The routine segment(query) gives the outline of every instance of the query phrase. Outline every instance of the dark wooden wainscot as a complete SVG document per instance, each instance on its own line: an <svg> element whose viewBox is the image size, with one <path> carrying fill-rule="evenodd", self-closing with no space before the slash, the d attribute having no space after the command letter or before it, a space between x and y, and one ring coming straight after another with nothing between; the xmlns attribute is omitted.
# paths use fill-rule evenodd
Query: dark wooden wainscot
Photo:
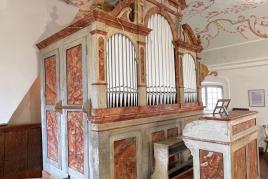
<svg viewBox="0 0 268 179"><path fill-rule="evenodd" d="M0 127L0 179L18 179L34 177L40 177L42 169L42 156L41 133L41 124L29 124L31 125L26 125L4 126Z"/></svg>

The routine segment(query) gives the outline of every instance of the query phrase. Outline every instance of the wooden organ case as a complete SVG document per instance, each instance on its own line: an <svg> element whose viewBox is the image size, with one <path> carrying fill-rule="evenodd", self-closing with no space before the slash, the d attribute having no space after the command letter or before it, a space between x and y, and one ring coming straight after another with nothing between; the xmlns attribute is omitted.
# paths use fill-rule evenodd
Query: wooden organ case
<svg viewBox="0 0 268 179"><path fill-rule="evenodd" d="M119 0L110 5L107 1L89 1L89 8L86 14L65 28L37 44L40 50L42 84L41 94L42 98L43 177L51 175L60 178L123 179L150 178L154 170L153 143L180 136L183 126L187 123L199 118L203 108L200 93L201 76L199 71L201 64L198 55L202 49L199 40L187 24L181 24L182 9L186 7L184 0Z"/></svg>

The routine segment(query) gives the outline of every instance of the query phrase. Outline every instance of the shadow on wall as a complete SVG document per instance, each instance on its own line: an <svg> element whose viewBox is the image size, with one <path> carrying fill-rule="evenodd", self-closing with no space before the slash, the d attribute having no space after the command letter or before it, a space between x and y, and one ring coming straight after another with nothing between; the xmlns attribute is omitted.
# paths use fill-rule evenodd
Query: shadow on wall
<svg viewBox="0 0 268 179"><path fill-rule="evenodd" d="M11 117L10 122L9 120L9 125L31 123L39 123L41 122L41 118L40 95L40 77L38 76L31 87L26 94L21 102L18 106L16 110Z"/></svg>
<svg viewBox="0 0 268 179"><path fill-rule="evenodd" d="M57 23L57 20L59 20L58 10L59 9L55 6L52 7L52 13L51 11L49 15L51 19L51 20L46 26L44 31L36 42L36 43L39 42L44 39L50 35L51 35L52 32L55 32L55 29L59 30L63 28L64 26L61 25Z"/></svg>
<svg viewBox="0 0 268 179"><path fill-rule="evenodd" d="M11 117L8 124L11 125L35 123L40 123L41 121L41 111L40 90L40 76L38 76L24 97ZM37 48L36 56L38 73L40 73L40 64L39 53L37 47L34 45L38 42L49 36L53 32L55 32L55 30L63 28L63 26L58 24L57 21L59 19L58 10L56 6L53 6L52 11L50 14L51 20L46 26L44 31L33 46L36 50Z"/></svg>

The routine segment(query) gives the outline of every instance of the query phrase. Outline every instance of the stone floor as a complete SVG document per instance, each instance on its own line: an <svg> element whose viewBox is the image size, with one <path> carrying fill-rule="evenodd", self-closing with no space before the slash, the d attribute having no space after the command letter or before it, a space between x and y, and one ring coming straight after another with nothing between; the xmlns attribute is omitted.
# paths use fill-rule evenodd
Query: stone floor
<svg viewBox="0 0 268 179"><path fill-rule="evenodd" d="M260 179L268 179L268 153L260 153L260 172L261 176ZM193 175L192 171L190 172L189 172L182 176L177 178L178 179L193 179Z"/></svg>

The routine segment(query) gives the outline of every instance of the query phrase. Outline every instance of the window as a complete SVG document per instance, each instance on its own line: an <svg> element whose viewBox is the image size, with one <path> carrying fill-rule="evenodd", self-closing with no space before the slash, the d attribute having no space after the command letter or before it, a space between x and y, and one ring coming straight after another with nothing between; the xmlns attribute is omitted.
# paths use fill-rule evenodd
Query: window
<svg viewBox="0 0 268 179"><path fill-rule="evenodd" d="M208 111L213 111L218 99L222 99L223 97L223 88L222 86L212 85L206 85L202 87L202 101L204 106L206 106L205 110Z"/></svg>
<svg viewBox="0 0 268 179"><path fill-rule="evenodd" d="M175 72L175 68L174 47L172 41L173 41L172 32L167 20L159 14L155 14L150 17L148 24L148 28L153 29L149 34L146 39L146 61L147 95L147 101L148 105L167 104L172 104L176 103L176 93Z"/></svg>
<svg viewBox="0 0 268 179"><path fill-rule="evenodd" d="M183 75L184 93L184 97L185 103L189 103L196 102L197 100L197 93L196 68L195 62L193 57L189 54L185 54L183 57L182 61L183 69Z"/></svg>
<svg viewBox="0 0 268 179"><path fill-rule="evenodd" d="M133 43L129 39L129 38L122 34L114 34L107 42L106 47L107 76L107 104L108 108L137 106L138 102L137 75L137 66L135 49Z"/></svg>

